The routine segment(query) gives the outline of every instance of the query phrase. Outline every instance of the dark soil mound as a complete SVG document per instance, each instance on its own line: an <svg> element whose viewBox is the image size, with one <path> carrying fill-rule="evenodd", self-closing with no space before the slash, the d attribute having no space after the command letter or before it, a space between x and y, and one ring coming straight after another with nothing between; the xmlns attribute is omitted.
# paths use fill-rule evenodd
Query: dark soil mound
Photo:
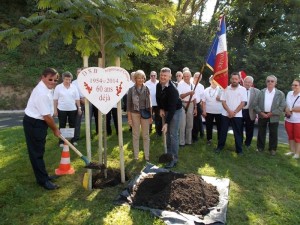
<svg viewBox="0 0 300 225"><path fill-rule="evenodd" d="M138 206L144 206L157 209L173 211L177 211L189 214L201 215L205 215L209 213L209 208L217 205L219 201L219 194L216 188L212 185L205 182L200 176L193 174L182 174L171 172L161 172L156 174L150 174L135 186L132 192L133 205Z"/></svg>
<svg viewBox="0 0 300 225"><path fill-rule="evenodd" d="M92 188L95 189L101 189L107 187L112 187L117 185L121 183L121 176L120 171L121 170L108 168L106 171L107 175L105 179L105 169L102 169L99 173L95 174L93 174L92 179ZM125 174L125 180L128 180L128 178Z"/></svg>

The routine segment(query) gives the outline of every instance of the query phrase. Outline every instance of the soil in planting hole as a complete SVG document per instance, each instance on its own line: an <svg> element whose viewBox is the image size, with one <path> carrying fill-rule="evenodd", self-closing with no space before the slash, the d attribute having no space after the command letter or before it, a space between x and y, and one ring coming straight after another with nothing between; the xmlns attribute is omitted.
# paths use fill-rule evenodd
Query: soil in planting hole
<svg viewBox="0 0 300 225"><path fill-rule="evenodd" d="M102 189L106 187L112 187L117 185L121 183L121 177L120 170L116 169L108 168L106 170L107 175L105 179L105 169L102 169L99 173L93 174L92 179L92 188L95 189ZM128 180L128 178L125 173L125 180Z"/></svg>
<svg viewBox="0 0 300 225"><path fill-rule="evenodd" d="M205 182L201 176L193 174L182 174L171 172L161 172L154 174L150 174L139 182L132 190L133 205L138 206L144 206L157 209L173 211L177 211L189 214L198 215L205 215L209 213L209 208L217 205L219 201L219 194L215 186L212 185Z"/></svg>

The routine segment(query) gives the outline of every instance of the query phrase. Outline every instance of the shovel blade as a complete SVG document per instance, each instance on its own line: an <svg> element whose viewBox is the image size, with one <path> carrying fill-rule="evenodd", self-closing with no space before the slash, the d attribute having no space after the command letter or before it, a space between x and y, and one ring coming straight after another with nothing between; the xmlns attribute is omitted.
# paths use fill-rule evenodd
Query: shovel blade
<svg viewBox="0 0 300 225"><path fill-rule="evenodd" d="M90 169L92 169L101 170L106 168L104 164L94 163L96 162L91 162L85 166L85 168Z"/></svg>

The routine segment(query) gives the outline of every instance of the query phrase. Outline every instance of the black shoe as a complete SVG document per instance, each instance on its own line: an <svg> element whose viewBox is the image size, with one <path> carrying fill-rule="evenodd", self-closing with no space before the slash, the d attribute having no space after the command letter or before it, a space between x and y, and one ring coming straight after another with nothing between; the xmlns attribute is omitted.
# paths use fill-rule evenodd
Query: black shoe
<svg viewBox="0 0 300 225"><path fill-rule="evenodd" d="M183 148L184 147L186 146L184 145L179 145L179 147Z"/></svg>
<svg viewBox="0 0 300 225"><path fill-rule="evenodd" d="M42 185L45 189L50 190L54 190L59 188L59 186L53 183L49 180L47 181Z"/></svg>
<svg viewBox="0 0 300 225"><path fill-rule="evenodd" d="M217 148L215 150L216 155L217 153L218 155L221 151L221 149Z"/></svg>
<svg viewBox="0 0 300 225"><path fill-rule="evenodd" d="M172 168L176 166L177 162L171 161L173 162L168 163L165 167L167 169Z"/></svg>
<svg viewBox="0 0 300 225"><path fill-rule="evenodd" d="M196 139L192 139L193 144L194 143L198 141L198 138L194 138Z"/></svg>
<svg viewBox="0 0 300 225"><path fill-rule="evenodd" d="M49 175L48 178L50 181L53 181L59 178L61 176L55 175Z"/></svg>

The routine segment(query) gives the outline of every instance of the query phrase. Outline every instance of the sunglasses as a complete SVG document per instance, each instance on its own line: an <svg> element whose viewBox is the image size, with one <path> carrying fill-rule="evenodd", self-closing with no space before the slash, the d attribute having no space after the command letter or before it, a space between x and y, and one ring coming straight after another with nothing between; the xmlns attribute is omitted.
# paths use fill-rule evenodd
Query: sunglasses
<svg viewBox="0 0 300 225"><path fill-rule="evenodd" d="M267 83L274 83L276 81L272 80L267 80Z"/></svg>
<svg viewBox="0 0 300 225"><path fill-rule="evenodd" d="M53 82L51 81L58 82L58 79L48 79L48 81Z"/></svg>

